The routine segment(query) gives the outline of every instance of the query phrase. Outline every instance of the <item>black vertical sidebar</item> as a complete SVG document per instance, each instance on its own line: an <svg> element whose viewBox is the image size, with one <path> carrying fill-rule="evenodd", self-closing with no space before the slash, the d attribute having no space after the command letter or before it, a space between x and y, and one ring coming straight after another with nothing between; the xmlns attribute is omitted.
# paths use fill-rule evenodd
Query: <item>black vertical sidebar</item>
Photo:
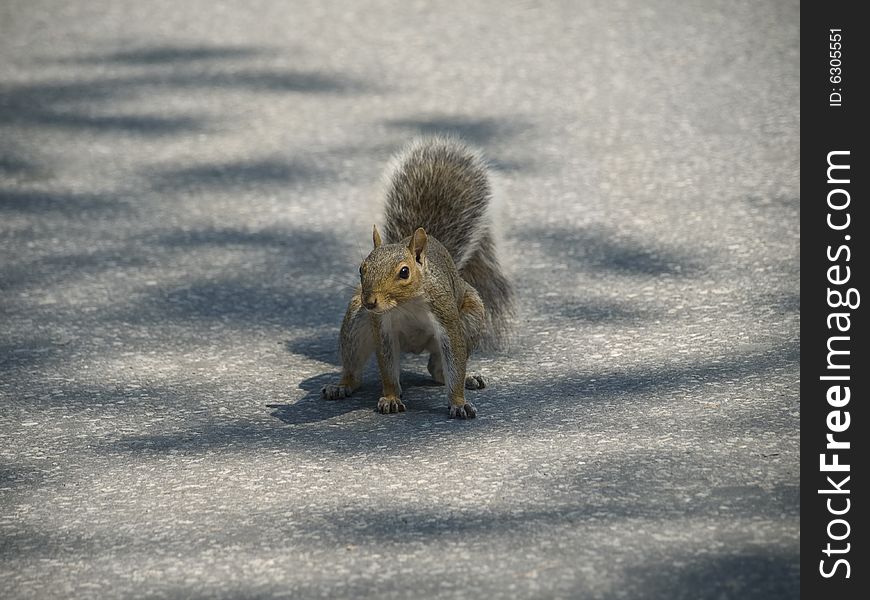
<svg viewBox="0 0 870 600"><path fill-rule="evenodd" d="M868 73L867 42L870 37L870 23L858 17L859 2L814 2L801 3L801 292L803 309L801 321L801 591L804 598L847 599L865 597L870 589L870 564L866 547L870 542L866 527L869 495L857 491L870 485L870 472L861 457L867 455L870 413L867 409L870 364L858 360L868 349L867 313L870 308L870 291L864 284L870 265L866 250L870 226L867 208L870 170L865 113L870 110L864 77Z"/></svg>

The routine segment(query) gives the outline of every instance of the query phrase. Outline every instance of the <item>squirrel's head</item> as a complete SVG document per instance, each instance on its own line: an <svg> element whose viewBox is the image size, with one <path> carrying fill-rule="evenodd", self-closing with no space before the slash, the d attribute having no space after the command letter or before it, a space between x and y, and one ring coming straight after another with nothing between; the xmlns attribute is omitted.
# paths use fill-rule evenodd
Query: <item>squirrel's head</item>
<svg viewBox="0 0 870 600"><path fill-rule="evenodd" d="M376 225L373 229L373 249L360 266L361 294L362 305L371 312L383 313L406 301L419 296L422 288L422 271L424 263L427 234L423 228L418 228L410 238L408 243L383 244Z"/></svg>

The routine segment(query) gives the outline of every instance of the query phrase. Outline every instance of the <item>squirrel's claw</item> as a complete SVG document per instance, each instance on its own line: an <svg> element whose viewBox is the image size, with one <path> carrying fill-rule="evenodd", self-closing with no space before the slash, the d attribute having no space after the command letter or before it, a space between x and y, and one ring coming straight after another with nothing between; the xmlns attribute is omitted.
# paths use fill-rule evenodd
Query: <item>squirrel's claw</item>
<svg viewBox="0 0 870 600"><path fill-rule="evenodd" d="M378 404L378 411L383 414L405 412L406 408L401 399L393 397L392 398L384 397L380 397Z"/></svg>
<svg viewBox="0 0 870 600"><path fill-rule="evenodd" d="M478 389L482 389L486 387L486 380L482 376L478 375L468 375L465 380L465 388L474 390Z"/></svg>
<svg viewBox="0 0 870 600"><path fill-rule="evenodd" d="M353 391L350 386L338 384L326 384L321 389L321 398L327 400L336 400L351 396Z"/></svg>
<svg viewBox="0 0 870 600"><path fill-rule="evenodd" d="M450 418L471 419L476 417L476 408L470 403L466 402L465 404L458 406L450 405L449 410Z"/></svg>

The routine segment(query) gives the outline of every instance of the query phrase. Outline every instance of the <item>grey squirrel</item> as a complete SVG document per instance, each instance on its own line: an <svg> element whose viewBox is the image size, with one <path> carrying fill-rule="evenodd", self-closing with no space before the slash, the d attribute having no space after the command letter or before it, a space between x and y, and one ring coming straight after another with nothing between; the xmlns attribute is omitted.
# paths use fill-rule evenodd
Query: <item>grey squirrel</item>
<svg viewBox="0 0 870 600"><path fill-rule="evenodd" d="M458 140L450 137L431 137L414 140L394 158L388 172L383 235L373 226L373 249L360 265L360 283L351 299L341 327L340 340L342 375L338 384L325 385L321 391L322 398L332 400L348 397L361 385L362 371L371 354L375 352L384 390L377 406L381 414L405 411L401 397L400 352L429 352L428 371L435 380L447 386L450 417L466 419L476 417L476 408L464 398L464 388L479 389L487 384L481 376L465 374L469 353L481 346L497 348L505 339L513 312L513 289L497 260L490 222L487 211L491 196L487 167L480 155Z"/></svg>

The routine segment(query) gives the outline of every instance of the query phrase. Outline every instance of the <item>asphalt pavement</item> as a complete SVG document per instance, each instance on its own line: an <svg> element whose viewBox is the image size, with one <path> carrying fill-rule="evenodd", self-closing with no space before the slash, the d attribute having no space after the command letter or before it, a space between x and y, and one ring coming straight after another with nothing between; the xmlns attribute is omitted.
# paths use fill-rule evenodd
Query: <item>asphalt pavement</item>
<svg viewBox="0 0 870 600"><path fill-rule="evenodd" d="M798 1L380 2L177 2L5 0L0 7L0 594L9 599L98 598L796 598L799 584L800 143ZM510 349L472 358L471 370L488 377L488 388L469 393L479 418L464 422L448 419L444 389L431 384L420 356L404 361L405 414L377 414L378 382L373 366L360 393L339 403L319 400L319 387L337 378L337 331L378 213L382 170L391 154L416 134L451 132L480 147L492 162L502 256L518 288L518 317Z"/></svg>

